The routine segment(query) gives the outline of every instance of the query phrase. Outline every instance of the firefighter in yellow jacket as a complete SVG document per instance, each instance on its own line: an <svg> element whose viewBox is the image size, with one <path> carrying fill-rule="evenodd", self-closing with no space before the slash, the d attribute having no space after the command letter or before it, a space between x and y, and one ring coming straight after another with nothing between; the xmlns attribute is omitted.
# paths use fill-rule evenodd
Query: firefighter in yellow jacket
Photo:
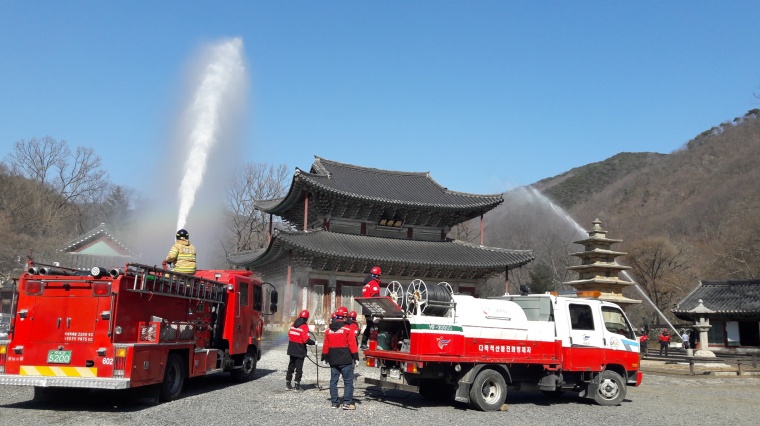
<svg viewBox="0 0 760 426"><path fill-rule="evenodd" d="M176 234L176 242L171 248L164 262L164 263L175 264L172 271L189 274L195 274L196 270L196 249L189 241L189 233L184 229L180 229Z"/></svg>

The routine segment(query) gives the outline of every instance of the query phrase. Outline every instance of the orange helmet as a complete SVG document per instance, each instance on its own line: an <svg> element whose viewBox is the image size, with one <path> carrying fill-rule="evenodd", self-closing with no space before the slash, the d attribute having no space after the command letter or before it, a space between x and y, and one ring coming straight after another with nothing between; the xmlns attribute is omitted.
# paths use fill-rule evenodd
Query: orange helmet
<svg viewBox="0 0 760 426"><path fill-rule="evenodd" d="M342 306L338 308L336 312L336 316L341 317L345 317L348 315L348 311L346 307L345 307Z"/></svg>
<svg viewBox="0 0 760 426"><path fill-rule="evenodd" d="M357 312L355 311L350 311L348 315L350 318L355 319L357 318Z"/></svg>
<svg viewBox="0 0 760 426"><path fill-rule="evenodd" d="M309 311L307 310L302 310L299 315L300 318L307 319L309 318Z"/></svg>
<svg viewBox="0 0 760 426"><path fill-rule="evenodd" d="M373 275L380 276L382 273L381 268L378 266L376 266L372 268L370 272Z"/></svg>

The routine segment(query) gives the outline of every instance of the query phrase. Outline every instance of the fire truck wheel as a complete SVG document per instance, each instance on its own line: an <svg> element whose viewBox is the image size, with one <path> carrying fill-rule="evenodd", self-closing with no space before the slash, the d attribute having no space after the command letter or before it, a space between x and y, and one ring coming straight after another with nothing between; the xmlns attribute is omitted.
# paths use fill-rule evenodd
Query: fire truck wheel
<svg viewBox="0 0 760 426"><path fill-rule="evenodd" d="M495 411L502 407L506 399L507 391L507 387L503 376L497 371L490 369L483 369L476 377L470 389L470 403L473 408L485 411Z"/></svg>
<svg viewBox="0 0 760 426"><path fill-rule="evenodd" d="M256 358L253 354L249 353L245 353L242 360L241 364L241 368L237 369L231 370L231 376L234 381L239 383L246 382L253 380L256 370L257 362Z"/></svg>
<svg viewBox="0 0 760 426"><path fill-rule="evenodd" d="M178 398L182 391L185 378L184 364L181 356L175 353L171 353L168 357L163 382L161 383L160 396L160 400L164 402L172 401Z"/></svg>
<svg viewBox="0 0 760 426"><path fill-rule="evenodd" d="M594 396L594 399L597 404L604 406L613 406L620 405L626 395L626 384L619 374L610 370L605 370L600 373L598 389Z"/></svg>

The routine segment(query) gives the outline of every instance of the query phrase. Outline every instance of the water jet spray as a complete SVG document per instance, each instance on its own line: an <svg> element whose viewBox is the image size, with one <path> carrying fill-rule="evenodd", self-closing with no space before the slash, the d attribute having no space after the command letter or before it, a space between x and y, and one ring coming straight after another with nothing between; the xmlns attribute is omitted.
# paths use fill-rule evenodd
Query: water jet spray
<svg viewBox="0 0 760 426"><path fill-rule="evenodd" d="M553 214L569 224L581 235L586 237L589 233L580 225L563 209L555 204L538 190L532 187L525 187L517 189L523 189L523 193L536 201L548 206ZM631 282L636 289L644 298L647 302L657 313L660 318L668 324L670 328L674 331L676 335L681 335L669 320L665 316L643 290L632 278L626 271L621 271L627 280Z"/></svg>
<svg viewBox="0 0 760 426"><path fill-rule="evenodd" d="M242 57L242 39L236 38L219 43L211 48L209 62L205 65L201 79L185 112L187 121L193 124L189 133L183 138L187 145L187 157L184 163L184 172L178 194L180 202L176 229L184 228L190 211L194 204L196 192L201 185L206 171L208 159L213 147L218 143L221 127L220 114L228 97L236 95L234 89L239 81L243 80L245 69Z"/></svg>

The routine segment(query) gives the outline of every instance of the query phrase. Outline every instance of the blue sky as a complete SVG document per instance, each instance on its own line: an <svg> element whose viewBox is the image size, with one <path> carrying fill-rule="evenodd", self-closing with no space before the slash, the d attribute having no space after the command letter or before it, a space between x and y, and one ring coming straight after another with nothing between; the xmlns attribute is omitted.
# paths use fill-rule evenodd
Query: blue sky
<svg viewBox="0 0 760 426"><path fill-rule="evenodd" d="M114 183L135 187L135 175L145 175L157 153L165 150L183 94L182 80L188 62L203 44L241 36L250 84L236 159L309 169L315 155L342 162L391 170L428 171L442 185L457 191L491 194L529 183L623 152L671 152L701 132L760 105L760 52L758 48L760 3L756 1L471 1L351 2L325 1L158 2L32 1L0 1L0 157L5 157L14 141L47 135L96 149Z"/></svg>

